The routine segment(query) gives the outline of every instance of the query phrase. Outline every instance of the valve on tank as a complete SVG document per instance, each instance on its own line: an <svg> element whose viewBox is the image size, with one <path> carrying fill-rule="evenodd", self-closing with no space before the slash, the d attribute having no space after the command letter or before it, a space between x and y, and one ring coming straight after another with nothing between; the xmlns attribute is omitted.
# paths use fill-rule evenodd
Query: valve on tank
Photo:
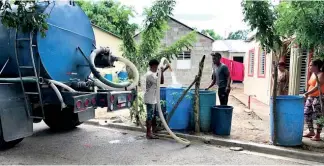
<svg viewBox="0 0 324 166"><path fill-rule="evenodd" d="M114 64L115 61L117 61L117 57L113 56L109 48L104 52L102 53L97 55L95 59L95 64L96 68L104 68L109 67L107 68L115 67Z"/></svg>

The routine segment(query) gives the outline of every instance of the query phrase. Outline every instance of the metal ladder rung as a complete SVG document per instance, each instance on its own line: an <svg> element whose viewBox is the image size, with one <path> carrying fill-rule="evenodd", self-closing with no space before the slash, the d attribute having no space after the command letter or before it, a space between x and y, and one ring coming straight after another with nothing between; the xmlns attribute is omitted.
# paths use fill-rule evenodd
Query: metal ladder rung
<svg viewBox="0 0 324 166"><path fill-rule="evenodd" d="M19 66L19 68L24 69L33 69L33 66Z"/></svg>
<svg viewBox="0 0 324 166"><path fill-rule="evenodd" d="M38 46L35 46L37 45L32 43L33 39L33 34L31 33L29 34L29 38L18 38L18 31L16 28L16 32L15 37L16 38L15 45L15 49L16 61L18 65L18 69L19 77L22 78L22 69L33 69L34 73L34 76L36 79L37 92L28 92L25 90L24 83L22 79L20 79L21 86L25 97L25 105L27 113L30 118L39 119L45 119L45 117L43 105L41 89L39 79L40 79L38 74L36 70L36 67L33 53L33 49ZM28 66L20 65L19 59L18 44L19 41L28 41L29 43L29 48L30 54L29 52L30 59L32 62L32 66ZM29 103L28 99L28 95L38 95L39 97L39 101L42 112L42 117L34 116L32 114L32 110L28 107Z"/></svg>
<svg viewBox="0 0 324 166"><path fill-rule="evenodd" d="M29 41L31 39L27 38L19 38L15 40L19 41Z"/></svg>
<svg viewBox="0 0 324 166"><path fill-rule="evenodd" d="M25 94L34 95L38 95L40 93L36 92L25 92Z"/></svg>

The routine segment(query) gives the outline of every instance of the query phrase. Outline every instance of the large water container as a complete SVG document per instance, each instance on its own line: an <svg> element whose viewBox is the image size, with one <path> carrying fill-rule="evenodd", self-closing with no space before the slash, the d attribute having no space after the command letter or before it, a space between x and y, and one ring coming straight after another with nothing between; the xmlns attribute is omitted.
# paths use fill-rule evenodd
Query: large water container
<svg viewBox="0 0 324 166"><path fill-rule="evenodd" d="M192 107L192 95L189 93L186 94L186 95L180 103L174 113L169 122L169 127L174 130L185 130L188 128L189 122L189 114L193 108ZM166 88L166 103L167 113L169 114L173 107L176 103L179 98L180 98L182 94L185 89L183 88Z"/></svg>
<svg viewBox="0 0 324 166"><path fill-rule="evenodd" d="M166 100L166 87L160 87L160 100Z"/></svg>
<svg viewBox="0 0 324 166"><path fill-rule="evenodd" d="M95 47L95 38L91 23L89 19L82 9L75 4L68 1L54 1L50 3L46 2L40 2L36 4L39 8L38 11L49 15L47 22L49 27L46 33L46 37L42 38L40 33L35 33L32 40L35 47L33 47L37 69L40 69L40 77L48 78L64 82L69 82L71 78L76 78L84 81L90 74L90 69L85 59L81 53L77 48L80 47L87 58ZM18 77L18 73L17 64L15 58L15 29L8 29L0 23L0 66L4 66L7 60L10 59L8 63L1 74L4 77ZM32 62L30 57L29 42L28 40L20 40L18 49L20 65L25 66L31 66ZM19 31L18 36L19 39L25 38L29 38L29 34L24 34ZM26 70L25 75L34 75L32 70Z"/></svg>
<svg viewBox="0 0 324 166"><path fill-rule="evenodd" d="M212 107L216 105L216 92L214 91L199 90L200 106L199 118L200 126L200 130L203 132L210 132L211 122L211 111ZM192 108L192 111L190 113L190 128L193 129L194 129L194 111ZM190 92L192 95L194 101L194 90L190 91Z"/></svg>
<svg viewBox="0 0 324 166"><path fill-rule="evenodd" d="M277 104L276 109L277 116L274 120L272 109L272 99L271 97L270 112L270 132L271 138L273 138L274 124L275 121L277 124L277 142L273 144L284 146L297 146L302 144L302 140L304 124L304 110L303 112L304 104L304 98L301 96L277 96L276 103Z"/></svg>
<svg viewBox="0 0 324 166"><path fill-rule="evenodd" d="M232 119L233 107L231 106L224 106L220 105L222 106L215 106L210 110L212 110L211 115L211 122L212 132L217 135L230 135L231 131Z"/></svg>

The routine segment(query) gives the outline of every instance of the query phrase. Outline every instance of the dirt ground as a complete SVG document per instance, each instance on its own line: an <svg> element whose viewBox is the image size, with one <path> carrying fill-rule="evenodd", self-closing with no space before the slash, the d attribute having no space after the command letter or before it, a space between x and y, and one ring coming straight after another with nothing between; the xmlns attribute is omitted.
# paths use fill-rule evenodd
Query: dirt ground
<svg viewBox="0 0 324 166"><path fill-rule="evenodd" d="M229 99L229 105L234 106L232 121L232 125L231 134L230 138L245 141L249 141L259 143L269 143L269 122L266 122L260 118L253 112L248 111L242 103L231 96ZM121 110L112 112L107 112L106 108L98 108L96 112L96 119L105 120L111 123L122 123L135 126L135 124L131 122L130 117L130 113L128 109Z"/></svg>

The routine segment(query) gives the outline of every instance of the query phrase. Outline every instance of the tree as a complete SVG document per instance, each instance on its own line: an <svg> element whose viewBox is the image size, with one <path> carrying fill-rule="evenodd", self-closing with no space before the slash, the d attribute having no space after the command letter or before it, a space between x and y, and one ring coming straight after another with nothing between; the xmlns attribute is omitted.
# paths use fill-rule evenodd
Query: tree
<svg viewBox="0 0 324 166"><path fill-rule="evenodd" d="M248 30L237 30L239 31L231 32L230 33L227 38L229 40L246 40L247 36L249 32Z"/></svg>
<svg viewBox="0 0 324 166"><path fill-rule="evenodd" d="M47 25L46 19L48 15L37 12L36 0L32 1L23 1L17 0L12 2L11 4L9 0L3 0L5 1L0 1L0 15L2 18L1 20L2 24L9 28L20 30L24 33L27 33L36 31L40 31L42 35L42 37L45 37L45 33L48 28L48 23ZM17 11L11 10L14 4L17 9Z"/></svg>
<svg viewBox="0 0 324 166"><path fill-rule="evenodd" d="M134 35L130 28L128 21L124 20L117 22L111 22L120 30L123 41L122 50L125 57L126 57L135 64L141 74L147 70L148 64L149 59L155 58L159 60L163 57L165 57L169 60L171 60L177 56L181 52L183 48L190 47L196 40L197 32L193 31L182 37L176 42L169 46L164 46L160 44L165 35L168 26L167 22L172 14L176 1L172 0L164 1L166 0L156 0L150 8L146 8L143 14L145 18L144 23L143 31L139 34L140 40L138 43L135 42ZM142 98L138 95L140 103L136 102L132 107L131 111L131 115L136 115L137 124L141 124L139 120L139 114L144 114L144 104ZM116 15L120 15L121 11L114 8ZM133 74L129 72L130 76ZM141 111L136 111L139 109Z"/></svg>
<svg viewBox="0 0 324 166"><path fill-rule="evenodd" d="M214 40L222 40L223 38L221 36L214 32L214 30L210 29L205 29L207 30L202 30L201 33L203 33L203 34L211 36Z"/></svg>
<svg viewBox="0 0 324 166"><path fill-rule="evenodd" d="M324 57L324 36L323 32L324 24L324 2L322 1L313 2L303 1L296 1L288 2L284 1L280 3L277 9L278 16L278 20L276 22L276 28L282 36L290 37L295 36L295 43L300 45L305 48L315 48L315 55L320 57Z"/></svg>
<svg viewBox="0 0 324 166"><path fill-rule="evenodd" d="M122 3L111 0L95 2L90 1L80 0L81 1L76 1L78 4L85 12L93 24L94 24L102 28L120 36L122 35L122 33L120 29L118 29L116 24L120 24L120 22L129 22L129 18L134 17L134 10L131 8L121 4ZM138 25L134 23L127 25L130 31L131 30L133 34L138 29Z"/></svg>
<svg viewBox="0 0 324 166"><path fill-rule="evenodd" d="M140 71L140 72L144 72L147 68L149 58L150 59L155 58L159 60L163 57L165 57L169 60L171 60L177 56L181 52L183 48L190 47L196 40L196 32L194 31L184 36L170 46L162 46L161 41L164 37L168 26L167 22L171 15L173 10L176 3L175 0L156 0L150 8L145 9L143 14L145 17L143 30L140 34L140 38L139 44L136 44L132 34L126 29L129 27L127 21L117 25L118 28L123 31L122 35L123 41L123 46L122 48L125 56L133 62ZM115 12L118 13L118 11Z"/></svg>
<svg viewBox="0 0 324 166"><path fill-rule="evenodd" d="M256 30L256 38L260 43L263 48L269 53L270 52L277 57L276 63L274 66L274 86L273 90L272 109L274 122L274 127L272 140L274 144L277 144L277 125L276 98L278 70L278 61L280 57L284 54L285 48L282 39L278 33L276 28L275 23L277 16L272 5L267 1L242 1L243 12L245 21L248 22L251 27L251 31Z"/></svg>

